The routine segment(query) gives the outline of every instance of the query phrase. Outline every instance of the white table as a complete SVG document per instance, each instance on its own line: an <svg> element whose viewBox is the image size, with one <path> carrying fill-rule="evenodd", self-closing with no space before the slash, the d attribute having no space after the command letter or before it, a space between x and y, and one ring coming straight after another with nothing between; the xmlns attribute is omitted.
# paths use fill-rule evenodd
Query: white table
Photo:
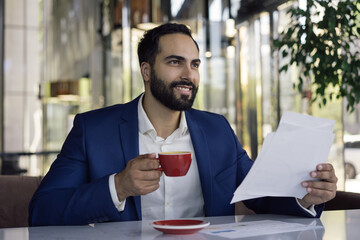
<svg viewBox="0 0 360 240"><path fill-rule="evenodd" d="M130 222L117 222L96 224L92 226L87 225L83 226L67 226L18 228L8 228L0 229L0 240L40 240L64 239L79 240L84 239L89 240L93 239L102 240L116 239L127 240L139 239L140 240L173 240L185 240L189 239L193 240L220 239L213 236L201 233L197 233L188 235L170 235L161 233L150 226L151 221L134 221ZM328 211L323 213L320 219L314 219L275 215L260 215L238 216L210 217L202 219L210 221L211 225L239 222L266 220L275 220L294 223L309 224L315 224L324 227L319 229L303 231L283 233L274 235L261 235L254 237L240 239L254 239L258 240L266 239L270 240L277 239L316 240L314 239L339 240L356 240L360 239L360 210L348 210L346 211Z"/></svg>

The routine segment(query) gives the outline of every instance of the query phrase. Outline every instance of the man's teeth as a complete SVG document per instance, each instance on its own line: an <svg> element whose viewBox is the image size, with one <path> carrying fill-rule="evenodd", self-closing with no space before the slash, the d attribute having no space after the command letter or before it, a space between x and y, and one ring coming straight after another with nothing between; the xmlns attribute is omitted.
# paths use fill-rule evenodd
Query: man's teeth
<svg viewBox="0 0 360 240"><path fill-rule="evenodd" d="M182 87L176 87L180 90L185 91L190 91L190 88Z"/></svg>

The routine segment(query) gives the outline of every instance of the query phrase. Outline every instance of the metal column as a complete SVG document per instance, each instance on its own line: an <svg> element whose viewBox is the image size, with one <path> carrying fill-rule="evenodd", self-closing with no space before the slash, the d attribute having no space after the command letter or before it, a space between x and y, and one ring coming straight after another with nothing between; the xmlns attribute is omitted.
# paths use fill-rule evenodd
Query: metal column
<svg viewBox="0 0 360 240"><path fill-rule="evenodd" d="M0 0L0 152L3 152L4 148L4 48L4 43L5 37L4 39L5 18L5 9L4 11L5 5L5 0ZM1 175L2 165L2 157L0 160L0 173Z"/></svg>
<svg viewBox="0 0 360 240"><path fill-rule="evenodd" d="M129 0L123 0L122 17L122 40L123 48L122 46L123 55L123 59L122 63L123 71L122 78L123 76L123 102L127 102L131 100L133 98L132 93L132 81L131 58L131 53L132 55L131 48L131 1Z"/></svg>

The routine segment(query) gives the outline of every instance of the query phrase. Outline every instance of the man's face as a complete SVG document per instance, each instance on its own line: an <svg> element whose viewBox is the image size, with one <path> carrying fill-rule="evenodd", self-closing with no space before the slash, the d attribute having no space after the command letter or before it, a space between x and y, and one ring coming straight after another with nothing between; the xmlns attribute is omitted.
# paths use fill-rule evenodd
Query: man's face
<svg viewBox="0 0 360 240"><path fill-rule="evenodd" d="M150 88L152 93L155 98L164 105L169 108L176 111L182 111L187 110L191 108L195 99L198 87L193 83L189 81L183 80L174 81L167 85L164 80L160 79L156 74L154 70L151 71ZM176 88L184 88L184 86L189 89L191 89L191 94L181 94L180 97L175 94Z"/></svg>
<svg viewBox="0 0 360 240"><path fill-rule="evenodd" d="M178 111L189 110L192 106L197 92L199 81L199 74L198 69L200 62L198 55L198 51L195 44L191 38L184 34L169 34L161 37L159 43L159 52L155 60L154 66L151 68L150 87L151 92L154 97L165 106L173 110Z"/></svg>

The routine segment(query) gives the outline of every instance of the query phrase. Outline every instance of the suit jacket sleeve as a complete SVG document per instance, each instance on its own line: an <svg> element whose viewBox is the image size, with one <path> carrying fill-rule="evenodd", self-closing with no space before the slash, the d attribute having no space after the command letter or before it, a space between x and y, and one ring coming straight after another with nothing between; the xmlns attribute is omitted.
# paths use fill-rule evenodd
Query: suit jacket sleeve
<svg viewBox="0 0 360 240"><path fill-rule="evenodd" d="M60 153L40 185L29 206L29 222L30 226L43 225L63 225L84 224L108 221L117 220L121 214L116 209L112 201L109 189L108 179L111 172L95 176L91 173L93 166L89 166L87 147L83 120L81 115L77 115L74 121L74 125L65 142Z"/></svg>

